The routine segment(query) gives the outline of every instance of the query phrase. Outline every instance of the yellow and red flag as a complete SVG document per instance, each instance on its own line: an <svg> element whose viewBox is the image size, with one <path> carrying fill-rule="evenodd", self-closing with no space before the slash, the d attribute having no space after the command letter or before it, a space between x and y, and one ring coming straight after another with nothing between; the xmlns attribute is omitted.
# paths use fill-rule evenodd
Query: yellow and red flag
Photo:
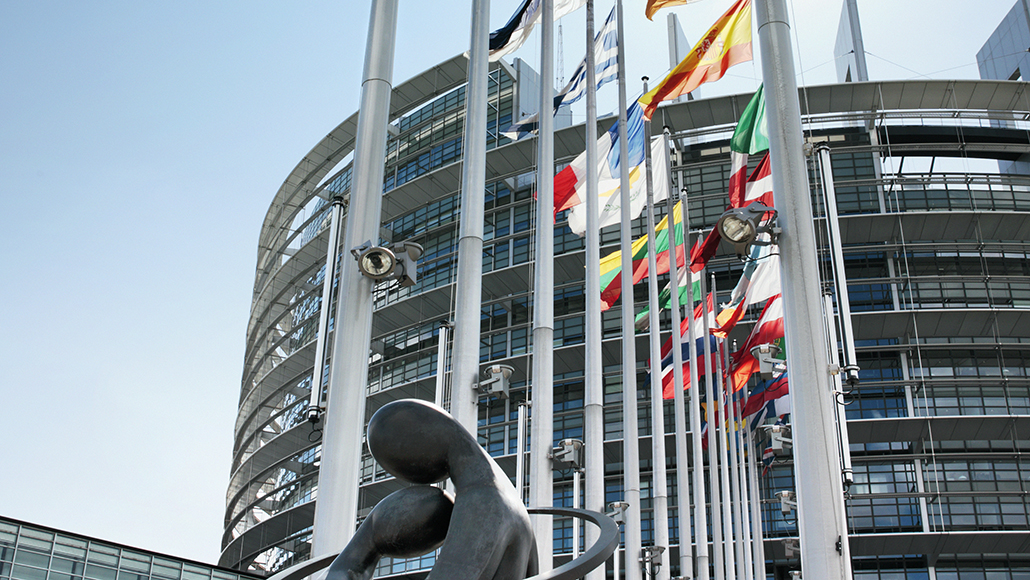
<svg viewBox="0 0 1030 580"><path fill-rule="evenodd" d="M653 20L653 15L659 10L663 8L675 6L680 6L696 2L701 0L646 0L645 15L649 20Z"/></svg>
<svg viewBox="0 0 1030 580"><path fill-rule="evenodd" d="M685 58L671 71L667 77L652 90L638 100L644 108L644 117L649 120L660 102L673 99L681 95L689 93L703 83L720 79L728 68L738 63L752 60L751 7L750 0L737 0L733 5L708 31Z"/></svg>

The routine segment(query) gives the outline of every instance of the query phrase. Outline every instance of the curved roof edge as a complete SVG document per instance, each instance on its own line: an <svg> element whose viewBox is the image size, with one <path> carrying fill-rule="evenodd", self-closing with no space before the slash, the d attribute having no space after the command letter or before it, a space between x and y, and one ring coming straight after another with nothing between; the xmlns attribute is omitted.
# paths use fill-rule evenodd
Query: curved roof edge
<svg viewBox="0 0 1030 580"><path fill-rule="evenodd" d="M296 193L301 190L315 188L334 166L353 149L356 136L358 112L355 111L317 143L300 161L281 185L268 209L259 238L259 255L266 244L269 229L274 228L281 215L292 213L293 208L288 201L296 198ZM391 93L389 119L393 120L420 106L429 100L466 83L468 58L462 53L432 67L394 87ZM491 63L491 71L502 65L498 63Z"/></svg>

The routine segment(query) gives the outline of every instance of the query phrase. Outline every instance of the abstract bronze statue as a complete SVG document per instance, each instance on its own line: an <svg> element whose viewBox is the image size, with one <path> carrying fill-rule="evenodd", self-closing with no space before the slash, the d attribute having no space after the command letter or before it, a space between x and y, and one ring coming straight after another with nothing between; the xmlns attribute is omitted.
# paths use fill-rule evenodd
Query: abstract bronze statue
<svg viewBox="0 0 1030 580"><path fill-rule="evenodd" d="M367 436L370 451L382 467L400 480L419 485L399 490L381 501L359 527L349 544L330 566L326 580L369 579L381 556L411 557L442 546L429 580L521 580L537 572L537 554L528 512L508 478L468 431L443 410L427 402L409 399L391 402L377 411L369 422ZM449 478L453 482L454 498L429 485Z"/></svg>

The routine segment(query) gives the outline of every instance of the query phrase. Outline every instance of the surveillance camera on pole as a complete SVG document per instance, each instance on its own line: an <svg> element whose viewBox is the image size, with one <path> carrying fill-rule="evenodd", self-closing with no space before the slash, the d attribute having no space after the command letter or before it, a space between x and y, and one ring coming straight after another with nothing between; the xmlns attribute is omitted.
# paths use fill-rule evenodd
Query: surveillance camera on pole
<svg viewBox="0 0 1030 580"><path fill-rule="evenodd" d="M576 439L564 439L560 441L559 446L553 449L551 456L553 462L559 466L570 467L574 470L582 470L584 465L583 458L583 449L584 445L583 441Z"/></svg>
<svg viewBox="0 0 1030 580"><path fill-rule="evenodd" d="M758 237L759 233L770 233L774 244L780 231L779 227L775 225L777 214L775 209L764 205L756 201L744 208L732 208L723 213L716 224L716 228L722 238L733 244L737 256L742 259L747 255L752 244L759 244ZM763 218L767 212L772 212L772 217L763 223Z"/></svg>
<svg viewBox="0 0 1030 580"><path fill-rule="evenodd" d="M509 398L509 380L514 371L513 367L507 365L495 364L488 367L483 372L484 380L472 386L479 392L484 395L495 395L503 400Z"/></svg>
<svg viewBox="0 0 1030 580"><path fill-rule="evenodd" d="M751 354L759 363L759 372L762 380L771 380L776 372L782 372L787 369L783 360L776 358L781 352L780 347L769 343L764 343L755 346L750 349Z"/></svg>

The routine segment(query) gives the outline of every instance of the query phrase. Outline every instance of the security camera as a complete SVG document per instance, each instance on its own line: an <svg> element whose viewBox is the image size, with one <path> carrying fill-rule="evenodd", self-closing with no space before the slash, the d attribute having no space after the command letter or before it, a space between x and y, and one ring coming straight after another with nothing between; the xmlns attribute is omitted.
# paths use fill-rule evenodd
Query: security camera
<svg viewBox="0 0 1030 580"><path fill-rule="evenodd" d="M774 344L764 343L755 346L751 348L750 353L759 363L759 372L762 380L772 380L775 371L783 372L786 368L784 362L776 358L782 350Z"/></svg>

